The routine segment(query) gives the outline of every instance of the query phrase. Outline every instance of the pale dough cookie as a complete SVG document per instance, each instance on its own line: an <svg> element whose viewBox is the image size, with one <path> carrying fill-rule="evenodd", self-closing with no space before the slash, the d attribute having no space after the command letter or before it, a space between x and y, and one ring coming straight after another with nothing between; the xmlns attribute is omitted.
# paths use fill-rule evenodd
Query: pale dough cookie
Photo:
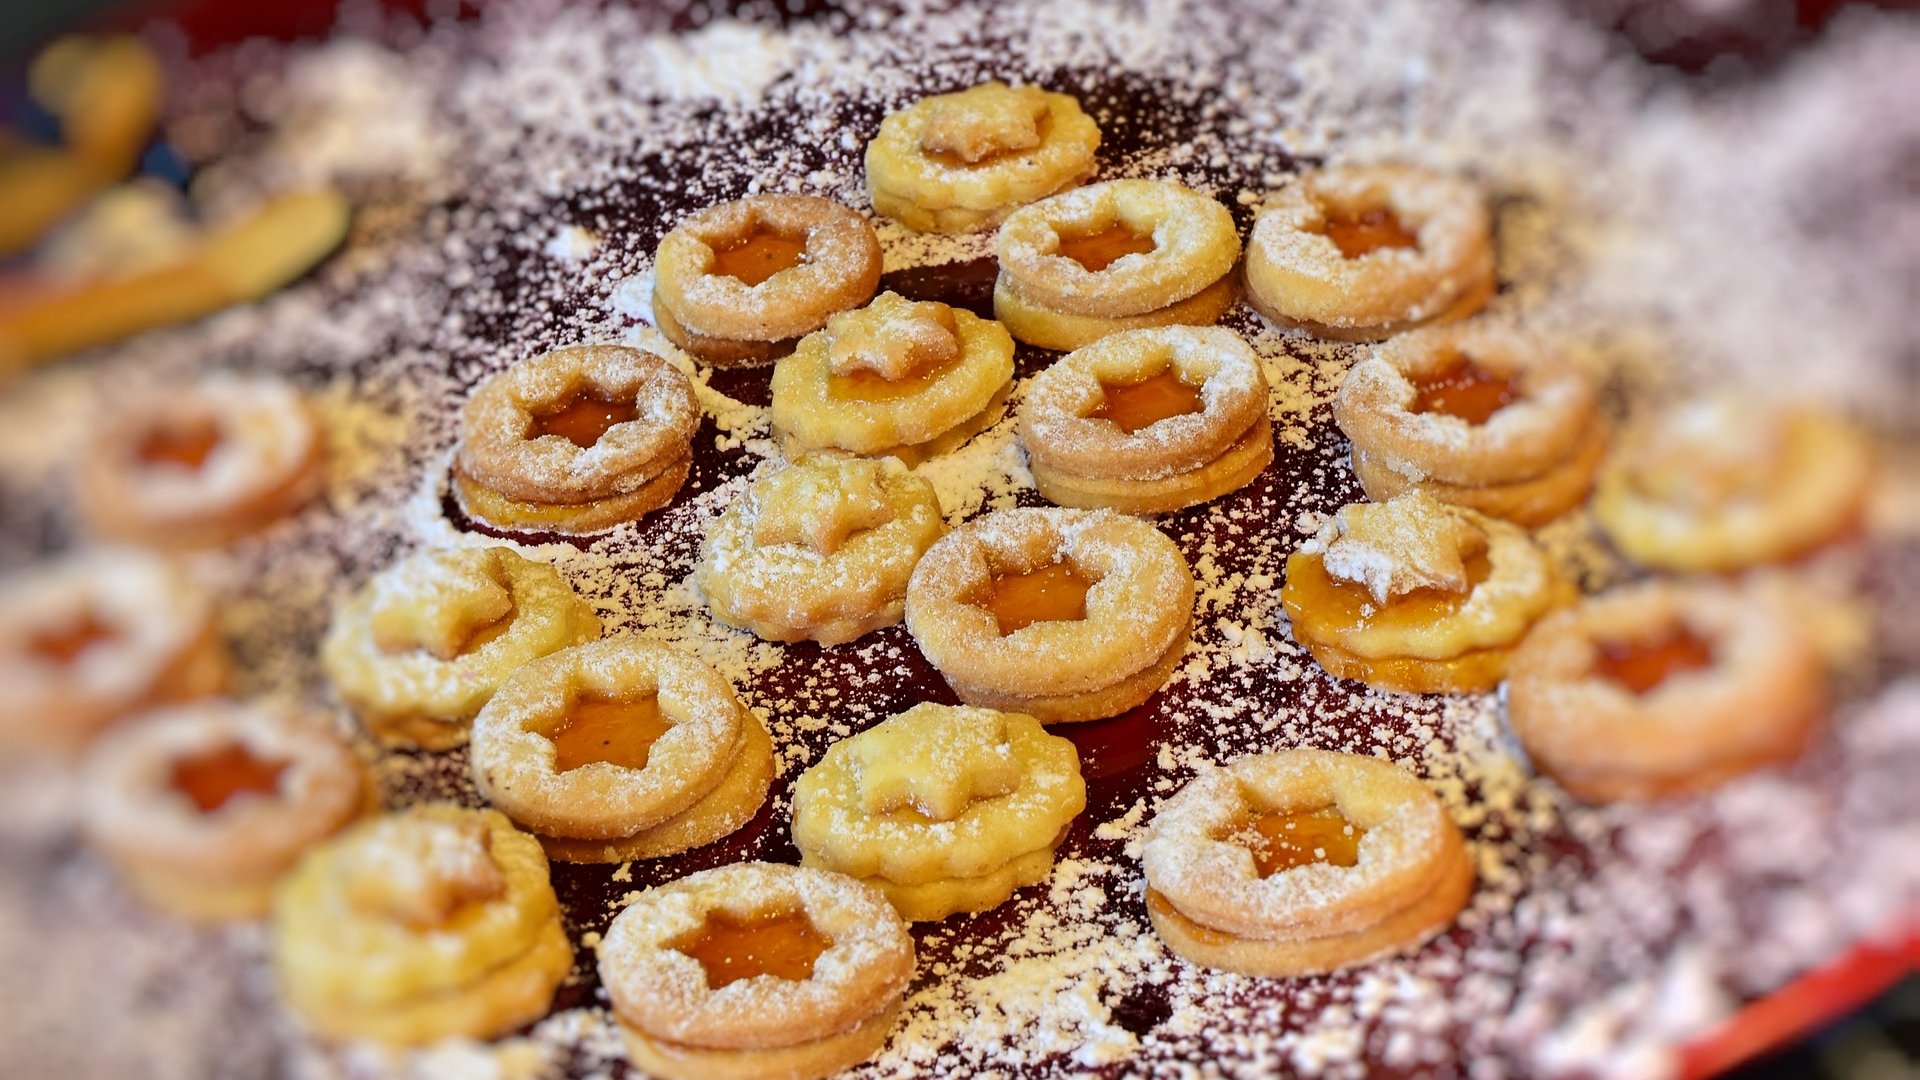
<svg viewBox="0 0 1920 1080"><path fill-rule="evenodd" d="M1414 493L1383 503L1348 504L1288 560L1281 600L1289 615L1292 635L1332 674L1383 689L1414 693L1457 693L1492 689L1504 677L1508 655L1538 619L1573 598L1573 588L1558 576L1546 556L1520 527Z"/></svg>
<svg viewBox="0 0 1920 1080"><path fill-rule="evenodd" d="M875 211L920 232L957 233L993 227L1015 208L1079 184L1092 175L1101 132L1072 96L992 81L958 92L927 97L886 117L864 153L867 183Z"/></svg>
<svg viewBox="0 0 1920 1080"><path fill-rule="evenodd" d="M656 252L654 306L658 327L678 346L707 363L724 366L766 363L776 359L781 345L819 329L832 314L863 305L874 295L882 268L882 250L871 225L856 212L825 198L800 195L756 195L710 207L688 217L663 238Z"/></svg>
<svg viewBox="0 0 1920 1080"><path fill-rule="evenodd" d="M1008 900L1015 888L1044 879L1051 869L1054 850L1086 799L1073 743L1047 734L1035 718L987 709L921 704L835 745L794 783L792 830L804 864L854 875L881 889L909 921L936 920L958 911L986 910Z"/></svg>
<svg viewBox="0 0 1920 1080"><path fill-rule="evenodd" d="M517 363L482 383L462 409L452 490L468 513L499 528L582 533L602 530L665 505L678 490L690 466L690 441L701 415L688 378L669 362L651 353L619 345L581 345L557 349Z"/></svg>
<svg viewBox="0 0 1920 1080"><path fill-rule="evenodd" d="M1013 376L1013 340L999 324L935 302L912 302L887 291L865 308L832 316L824 330L806 336L791 355L777 362L772 380L771 407L774 432L789 450L829 449L874 456L897 456L910 465L955 447L996 420Z"/></svg>
<svg viewBox="0 0 1920 1080"><path fill-rule="evenodd" d="M878 1051L913 973L914 951L906 926L879 891L846 876L815 869L749 862L703 871L642 893L610 925L598 950L600 974L631 1050L648 1071L673 1080L704 1080L712 1076L819 1078L841 1071Z"/></svg>
<svg viewBox="0 0 1920 1080"><path fill-rule="evenodd" d="M324 480L325 439L319 418L296 388L275 380L218 374L194 385L124 401L113 413L113 423L101 427L80 464L77 503L88 529L97 535L144 545L169 548L221 545L252 533L300 508L319 492Z"/></svg>
<svg viewBox="0 0 1920 1080"><path fill-rule="evenodd" d="M1703 790L1747 771L1796 758L1825 721L1828 677L1817 645L1799 615L1768 589L1700 581L1691 583L1652 582L1598 595L1542 621L1514 656L1507 694L1509 720L1535 764L1578 798L1588 801L1655 798Z"/></svg>
<svg viewBox="0 0 1920 1080"><path fill-rule="evenodd" d="M1478 320L1405 333L1349 370L1334 401L1335 421L1353 443L1353 469L1370 497L1378 502L1412 490L1530 527L1553 520L1584 501L1607 451L1607 426L1597 409L1597 390L1592 377L1537 339L1489 322Z"/></svg>
<svg viewBox="0 0 1920 1080"><path fill-rule="evenodd" d="M1181 321L1212 322L1232 300L1230 273L1240 253L1239 239L1227 209L1210 197L1168 181L1118 180L1072 190L1013 212L1002 225L996 243L1001 272L996 283L996 312L1017 338L1053 348L1077 348L1111 332ZM1056 324L1049 313L1072 318ZM1168 311L1184 304L1177 315Z"/></svg>
<svg viewBox="0 0 1920 1080"><path fill-rule="evenodd" d="M540 845L497 812L430 804L366 821L307 854L281 889L275 902L272 951L282 998L311 1029L328 1037L410 1046L461 1036L486 1040L545 1014L555 988L571 968L572 957Z"/></svg>
<svg viewBox="0 0 1920 1080"><path fill-rule="evenodd" d="M274 886L306 849L344 827L377 800L369 775L349 747L315 718L290 715L265 706L221 702L182 706L149 714L102 737L88 757L85 778L85 831L91 843L111 860L149 902L175 914L202 919L247 918L267 913Z"/></svg>
<svg viewBox="0 0 1920 1080"><path fill-rule="evenodd" d="M908 582L905 623L926 656L966 703L1032 715L1047 723L1096 719L1117 714L1142 703L1168 679L1186 645L1196 588L1185 560L1171 540L1147 523L1110 512L1023 508L994 512L960 526L928 550Z"/></svg>
<svg viewBox="0 0 1920 1080"><path fill-rule="evenodd" d="M1328 168L1301 176L1271 195L1256 219L1248 243L1245 271L1248 303L1278 325L1302 328L1317 336L1356 341L1378 340L1425 323L1456 320L1475 313L1492 295L1495 285L1490 216L1478 190L1469 181L1411 166L1375 165Z"/></svg>
<svg viewBox="0 0 1920 1080"><path fill-rule="evenodd" d="M500 684L526 663L566 647L597 639L601 628L596 614L551 566L524 558L507 547L421 552L381 572L340 605L321 647L321 663L338 693L376 737L391 745L444 749L467 742L469 722Z"/></svg>
<svg viewBox="0 0 1920 1080"><path fill-rule="evenodd" d="M814 640L827 645L840 644L901 620L909 575L923 554L946 530L934 488L896 461L813 456L766 471L708 530L692 578L717 619L772 641Z"/></svg>
<svg viewBox="0 0 1920 1080"><path fill-rule="evenodd" d="M1271 426L1267 412L1267 384L1257 356L1235 332L1213 327L1171 327L1116 333L1071 353L1037 375L1029 385L1020 414L1020 437L1041 494L1057 504L1086 508L1105 507L1133 513L1161 513L1197 504L1245 485L1272 460Z"/></svg>
<svg viewBox="0 0 1920 1080"><path fill-rule="evenodd" d="M227 689L232 666L217 627L213 604L166 560L134 550L94 550L10 577L0 584L0 748L65 755L76 752L107 726L141 709L209 697Z"/></svg>
<svg viewBox="0 0 1920 1080"><path fill-rule="evenodd" d="M1157 812L1142 850L1149 914L1156 929L1175 951L1198 963L1259 976L1281 977L1323 973L1416 947L1451 923L1471 892L1475 874L1462 837L1438 799L1415 777L1394 765L1359 755L1301 749L1249 756L1224 767L1205 768Z"/></svg>
<svg viewBox="0 0 1920 1080"><path fill-rule="evenodd" d="M696 658L664 645L623 635L566 649L525 665L500 687L474 722L471 767L479 792L513 819L544 837L590 842L548 848L556 856L635 849L665 854L668 839L704 844L751 818L763 800L772 774L770 744L724 678Z"/></svg>
<svg viewBox="0 0 1920 1080"><path fill-rule="evenodd" d="M1842 417L1814 407L1782 407L1722 396L1676 406L1638 429L1601 478L1594 512L1614 544L1641 565L1684 572L1728 571L1793 559L1838 540L1861 524L1873 483L1872 450L1865 436Z"/></svg>

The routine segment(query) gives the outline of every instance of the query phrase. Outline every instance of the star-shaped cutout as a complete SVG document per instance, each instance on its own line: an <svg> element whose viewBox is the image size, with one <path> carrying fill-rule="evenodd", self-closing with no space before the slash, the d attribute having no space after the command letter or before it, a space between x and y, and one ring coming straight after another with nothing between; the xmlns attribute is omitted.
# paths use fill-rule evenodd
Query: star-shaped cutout
<svg viewBox="0 0 1920 1080"><path fill-rule="evenodd" d="M866 308L834 315L827 324L829 368L834 374L844 376L867 370L891 382L956 361L963 352L954 315L949 305L928 301L910 301L889 290L874 299Z"/></svg>
<svg viewBox="0 0 1920 1080"><path fill-rule="evenodd" d="M374 822L358 840L344 868L347 899L355 908L417 928L442 927L452 915L467 904L492 900L504 894L507 882L490 852L490 832L484 822L473 818L445 819L411 815L397 815Z"/></svg>
<svg viewBox="0 0 1920 1080"><path fill-rule="evenodd" d="M416 560L404 573L383 578L373 612L372 629L376 645L384 652L397 653L422 649L445 661L456 657L477 632L512 614L513 602L499 548L442 551Z"/></svg>
<svg viewBox="0 0 1920 1080"><path fill-rule="evenodd" d="M871 814L883 814L910 807L935 822L957 818L976 801L1008 794L1020 785L1021 766L1011 747L1004 716L994 710L921 704L893 718L850 744L857 768L859 795L864 809Z"/></svg>
<svg viewBox="0 0 1920 1080"><path fill-rule="evenodd" d="M1322 553L1325 570L1332 577L1365 585L1378 603L1384 604L1392 598L1424 587L1462 594L1472 587L1464 560L1486 545L1485 535L1464 513L1419 491L1381 503L1360 503L1344 506L1303 549Z"/></svg>
<svg viewBox="0 0 1920 1080"><path fill-rule="evenodd" d="M760 545L794 544L806 546L827 557L835 553L853 535L885 524L894 519L894 510L883 489L884 465L878 460L820 455L804 458L757 481L751 494L758 513L754 523L754 541Z"/></svg>
<svg viewBox="0 0 1920 1080"><path fill-rule="evenodd" d="M1041 124L1049 109L1044 90L1030 86L1013 87L994 80L957 93L938 96L928 103L920 142L922 150L931 154L950 154L970 164L1039 146L1042 140Z"/></svg>

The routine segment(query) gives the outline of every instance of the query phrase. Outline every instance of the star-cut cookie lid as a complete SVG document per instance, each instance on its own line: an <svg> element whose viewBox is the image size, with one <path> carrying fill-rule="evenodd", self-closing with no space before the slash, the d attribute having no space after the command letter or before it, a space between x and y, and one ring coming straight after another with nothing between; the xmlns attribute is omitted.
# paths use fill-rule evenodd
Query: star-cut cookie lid
<svg viewBox="0 0 1920 1080"><path fill-rule="evenodd" d="M894 718L851 745L857 766L860 797L865 810L876 815L910 807L937 821L948 821L960 816L974 801L1008 794L1020 785L1021 767L1011 745L1004 716L992 710L922 704Z"/></svg>
<svg viewBox="0 0 1920 1080"><path fill-rule="evenodd" d="M514 602L500 558L501 548L441 552L411 561L403 575L393 575L393 582L403 587L385 592L373 613L372 628L376 644L383 652L398 653L421 648L442 660L452 660L478 631L512 614Z"/></svg>
<svg viewBox="0 0 1920 1080"><path fill-rule="evenodd" d="M506 879L492 857L489 828L481 818L461 819L431 818L413 814L394 815L368 825L345 860L346 894L353 906L367 912L383 914L411 927L426 928L441 926L464 905L498 898L506 892Z"/></svg>
<svg viewBox="0 0 1920 1080"><path fill-rule="evenodd" d="M911 301L891 291L880 294L866 308L834 315L828 320L829 366L833 374L845 376L865 371L892 381L956 361L963 351L954 314L948 305L931 301Z"/></svg>
<svg viewBox="0 0 1920 1080"><path fill-rule="evenodd" d="M1043 141L1041 122L1049 110L1045 91L1033 86L1014 87L994 80L960 92L931 99L926 118L920 145L925 152L951 154L966 162L976 163L997 155L1031 149Z"/></svg>
<svg viewBox="0 0 1920 1080"><path fill-rule="evenodd" d="M752 494L759 511L754 523L754 541L760 545L791 544L807 546L825 556L834 555L850 536L888 523L895 514L882 486L885 468L881 462L871 459L818 456L805 458L757 480Z"/></svg>
<svg viewBox="0 0 1920 1080"><path fill-rule="evenodd" d="M1441 503L1417 491L1382 503L1356 503L1342 507L1301 550L1320 553L1329 576L1363 584L1378 603L1384 604L1393 597L1425 588L1458 593L1468 591L1472 584L1466 565L1467 558L1486 547L1485 533L1471 519L1468 512Z"/></svg>

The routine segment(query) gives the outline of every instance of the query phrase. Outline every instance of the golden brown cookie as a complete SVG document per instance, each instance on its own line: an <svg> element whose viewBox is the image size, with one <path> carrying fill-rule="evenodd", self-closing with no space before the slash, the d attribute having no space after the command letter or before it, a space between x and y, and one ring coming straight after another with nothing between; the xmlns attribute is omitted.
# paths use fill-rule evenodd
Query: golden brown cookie
<svg viewBox="0 0 1920 1080"><path fill-rule="evenodd" d="M1093 174L1101 133L1072 96L992 81L959 92L929 96L887 116L864 154L867 184L876 211L920 232L955 233L991 228L1016 208L1081 183Z"/></svg>
<svg viewBox="0 0 1920 1080"><path fill-rule="evenodd" d="M511 530L583 533L603 530L666 505L682 485L692 460L690 442L701 415L687 376L658 355L616 344L563 347L519 362L485 381L463 407L452 489L467 513L496 527Z"/></svg>
<svg viewBox="0 0 1920 1080"><path fill-rule="evenodd" d="M880 889L908 921L938 920L956 912L986 910L1006 901L1017 888L1044 880L1052 868L1054 850L1086 800L1076 751L1070 740L1048 735L1035 718L987 709L921 704L835 745L794 783L792 830L804 864L855 876Z"/></svg>
<svg viewBox="0 0 1920 1080"><path fill-rule="evenodd" d="M1015 211L1003 222L996 242L1000 271L995 288L995 316L1018 340L1047 349L1073 350L1116 331L1177 324L1205 325L1215 322L1237 297L1237 286L1230 275L1241 248L1230 214L1217 200L1171 181L1117 180L1071 190Z"/></svg>
<svg viewBox="0 0 1920 1080"><path fill-rule="evenodd" d="M94 550L15 575L0 583L0 748L66 755L77 751L107 726L141 709L194 700L224 692L230 680L231 663L216 624L214 605L165 560L136 550Z"/></svg>
<svg viewBox="0 0 1920 1080"><path fill-rule="evenodd" d="M1358 755L1302 749L1247 756L1223 768L1206 768L1157 812L1142 852L1150 919L1169 948L1195 963L1257 976L1284 977L1325 973L1417 947L1450 924L1472 892L1475 873L1460 833L1435 795L1414 776L1393 764Z"/></svg>
<svg viewBox="0 0 1920 1080"><path fill-rule="evenodd" d="M1872 450L1864 434L1842 417L1815 406L1778 406L1730 397L1700 399L1671 408L1635 430L1612 465L1603 474L1595 500L1595 514L1616 547L1641 565L1684 572L1729 571L1793 559L1840 539L1860 526L1873 482Z"/></svg>
<svg viewBox="0 0 1920 1080"><path fill-rule="evenodd" d="M325 441L319 418L298 390L278 380L219 375L188 386L126 400L114 410L112 423L103 426L80 462L77 506L88 529L98 536L155 547L174 548L221 545L250 534L295 511L318 494L324 480Z"/></svg>
<svg viewBox="0 0 1920 1080"><path fill-rule="evenodd" d="M85 779L85 828L89 841L109 858L147 902L175 914L196 919L247 918L266 914L276 885L305 850L341 829L378 801L370 776L348 745L315 717L299 716L262 704L208 702L151 712L103 737L88 755Z"/></svg>
<svg viewBox="0 0 1920 1080"><path fill-rule="evenodd" d="M871 225L856 212L823 197L799 195L755 195L707 208L688 217L663 238L656 253L653 304L658 329L682 349L712 366L731 367L771 363L789 351L794 341L822 327L832 314L861 306L874 295L882 268L882 250Z"/></svg>
<svg viewBox="0 0 1920 1080"><path fill-rule="evenodd" d="M275 899L272 953L281 996L308 1028L328 1038L416 1046L454 1037L491 1039L542 1016L573 961L540 845L497 812L428 804L367 820L306 854Z"/></svg>
<svg viewBox="0 0 1920 1080"><path fill-rule="evenodd" d="M1807 626L1777 593L1756 587L1697 582L1651 582L1600 594L1543 620L1513 657L1507 695L1509 721L1536 765L1585 802L1657 798L1703 790L1745 772L1797 757L1824 722L1828 679L1820 654Z"/></svg>
<svg viewBox="0 0 1920 1080"><path fill-rule="evenodd" d="M1057 505L1085 508L1102 507L1140 514L1163 513L1204 502L1246 485L1271 462L1273 451L1266 382L1257 356L1235 332L1215 327L1170 327L1115 333L1071 353L1033 377L1020 410L1020 433L1039 492Z"/></svg>
<svg viewBox="0 0 1920 1080"><path fill-rule="evenodd" d="M524 665L495 692L474 722L470 765L480 793L518 823L561 844L548 846L550 855L571 861L611 861L662 855L711 842L747 823L763 804L774 769L771 744L757 720L741 706L728 682L700 660L669 647L626 635L565 649Z"/></svg>
<svg viewBox="0 0 1920 1080"><path fill-rule="evenodd" d="M1576 595L1526 533L1517 526L1414 493L1383 503L1350 504L1338 511L1314 537L1288 558L1281 600L1289 615L1292 636L1330 673L1383 689L1412 693L1457 693L1490 690L1504 678L1511 652L1537 620Z"/></svg>
<svg viewBox="0 0 1920 1080"><path fill-rule="evenodd" d="M1196 588L1185 560L1173 542L1148 523L1107 511L1022 508L992 512L952 531L925 554L909 582L904 620L921 649L965 703L1035 716L1046 724L1114 716L1142 703L1170 677L1186 646Z"/></svg>
<svg viewBox="0 0 1920 1080"><path fill-rule="evenodd" d="M1492 323L1477 320L1407 333L1382 346L1348 371L1334 402L1335 421L1353 443L1353 468L1370 498L1381 502L1411 490L1534 528L1584 503L1607 449L1607 427L1598 410L1593 378L1539 340Z"/></svg>
<svg viewBox="0 0 1920 1080"><path fill-rule="evenodd" d="M923 554L946 530L934 488L896 461L812 456L768 470L709 528L692 578L717 619L775 641L814 640L826 645L840 644L901 620L909 575Z"/></svg>
<svg viewBox="0 0 1920 1080"><path fill-rule="evenodd" d="M1485 305L1495 288L1490 216L1478 190L1468 181L1412 166L1376 165L1327 168L1301 176L1271 195L1256 219L1248 242L1245 275L1249 305L1280 326L1301 328L1316 336L1351 341L1376 341L1419 325L1463 319Z"/></svg>
<svg viewBox="0 0 1920 1080"><path fill-rule="evenodd" d="M897 456L910 466L954 449L998 419L1013 376L1013 341L1000 324L936 302L913 302L887 291L862 310L835 314L824 329L803 338L793 353L777 362L772 380L771 405L774 432L790 452L821 449L875 456Z"/></svg>
<svg viewBox="0 0 1920 1080"><path fill-rule="evenodd" d="M336 691L375 736L390 745L445 749L467 742L469 722L500 684L528 662L557 650L599 638L599 618L552 566L528 560L504 546L417 553L375 576L340 605L321 647L321 662Z"/></svg>

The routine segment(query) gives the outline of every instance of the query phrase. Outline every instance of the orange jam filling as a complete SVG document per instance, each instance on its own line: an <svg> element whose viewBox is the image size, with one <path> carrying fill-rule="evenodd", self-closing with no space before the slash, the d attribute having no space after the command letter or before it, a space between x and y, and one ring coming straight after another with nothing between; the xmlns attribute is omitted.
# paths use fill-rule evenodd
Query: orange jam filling
<svg viewBox="0 0 1920 1080"><path fill-rule="evenodd" d="M593 447L607 431L618 424L633 421L638 417L638 409L634 401L615 401L589 393L579 393L552 411L534 415L530 439L555 434L583 449Z"/></svg>
<svg viewBox="0 0 1920 1080"><path fill-rule="evenodd" d="M166 425L154 429L142 439L137 449L138 460L145 465L167 465L189 470L199 470L222 440L219 426L210 422L200 422L182 426Z"/></svg>
<svg viewBox="0 0 1920 1080"><path fill-rule="evenodd" d="M1391 597L1384 606L1377 603L1365 585L1334 578L1326 572L1321 554L1296 554L1288 559L1285 590L1292 598L1288 606L1308 613L1324 625L1345 626L1367 625L1384 629L1425 627L1456 613L1466 604L1474 589L1490 577L1492 566L1484 551L1464 559L1469 585L1465 591L1456 592L1434 588L1422 588Z"/></svg>
<svg viewBox="0 0 1920 1080"><path fill-rule="evenodd" d="M1141 382L1126 385L1100 382L1103 402L1089 417L1108 420L1129 434L1169 418L1201 412L1204 407L1199 388L1183 380L1171 369L1167 369Z"/></svg>
<svg viewBox="0 0 1920 1080"><path fill-rule="evenodd" d="M264 760L256 757L243 746L236 743L174 762L170 780L171 786L191 800L201 813L213 813L237 798L245 795L270 796L278 792L280 777L290 763L279 760Z"/></svg>
<svg viewBox="0 0 1920 1080"><path fill-rule="evenodd" d="M846 374L828 373L827 386L829 395L842 400L856 400L872 402L885 402L913 396L936 383L959 365L960 357L952 361L922 368L899 379L890 379L870 369L860 368Z"/></svg>
<svg viewBox="0 0 1920 1080"><path fill-rule="evenodd" d="M93 611L88 610L69 623L40 631L32 636L26 643L27 651L35 657L60 665L70 664L92 646L113 639L116 635L112 628L99 620Z"/></svg>
<svg viewBox="0 0 1920 1080"><path fill-rule="evenodd" d="M806 237L789 235L757 228L725 248L716 248L710 273L716 276L733 277L748 286L757 286L780 272L806 262Z"/></svg>
<svg viewBox="0 0 1920 1080"><path fill-rule="evenodd" d="M595 762L606 762L623 768L640 769L646 766L653 744L673 726L663 714L656 695L638 699L624 700L582 696L573 702L560 725L543 735L555 746L555 772L565 773Z"/></svg>
<svg viewBox="0 0 1920 1080"><path fill-rule="evenodd" d="M1354 259L1378 250L1401 248L1418 248L1418 234L1407 228L1389 208L1377 207L1358 212L1329 210L1325 215L1323 232L1339 249L1345 258Z"/></svg>
<svg viewBox="0 0 1920 1080"><path fill-rule="evenodd" d="M791 981L804 981L811 978L817 958L832 945L832 940L818 930L802 910L738 919L718 911L710 913L702 926L689 936L668 945L695 960L704 970L708 987L714 991L738 981L764 975Z"/></svg>
<svg viewBox="0 0 1920 1080"><path fill-rule="evenodd" d="M1094 581L1080 574L1070 563L1063 560L1030 571L995 576L985 597L976 602L994 615L1000 634L1004 636L1038 622L1083 620L1086 616L1086 597Z"/></svg>
<svg viewBox="0 0 1920 1080"><path fill-rule="evenodd" d="M1236 835L1252 854L1260 876L1264 878L1294 867L1315 863L1349 867L1358 863L1358 844L1365 832L1344 818L1335 806L1330 805L1312 810L1283 812L1271 811L1259 814L1246 823Z"/></svg>
<svg viewBox="0 0 1920 1080"><path fill-rule="evenodd" d="M1415 381L1416 397L1409 410L1416 414L1438 412L1457 417L1473 425L1483 424L1494 414L1520 397L1510 379L1487 370L1464 355L1453 367L1436 376Z"/></svg>
<svg viewBox="0 0 1920 1080"><path fill-rule="evenodd" d="M1152 235L1138 233L1124 225L1116 223L1094 233L1073 235L1061 235L1057 253L1078 263L1090 272L1102 271L1119 259L1130 254L1145 254L1154 251L1157 245Z"/></svg>
<svg viewBox="0 0 1920 1080"><path fill-rule="evenodd" d="M1654 638L1624 642L1599 642L1596 647L1595 673L1638 694L1645 694L1676 675L1705 668L1713 664L1714 656L1711 645L1683 627L1677 627Z"/></svg>

